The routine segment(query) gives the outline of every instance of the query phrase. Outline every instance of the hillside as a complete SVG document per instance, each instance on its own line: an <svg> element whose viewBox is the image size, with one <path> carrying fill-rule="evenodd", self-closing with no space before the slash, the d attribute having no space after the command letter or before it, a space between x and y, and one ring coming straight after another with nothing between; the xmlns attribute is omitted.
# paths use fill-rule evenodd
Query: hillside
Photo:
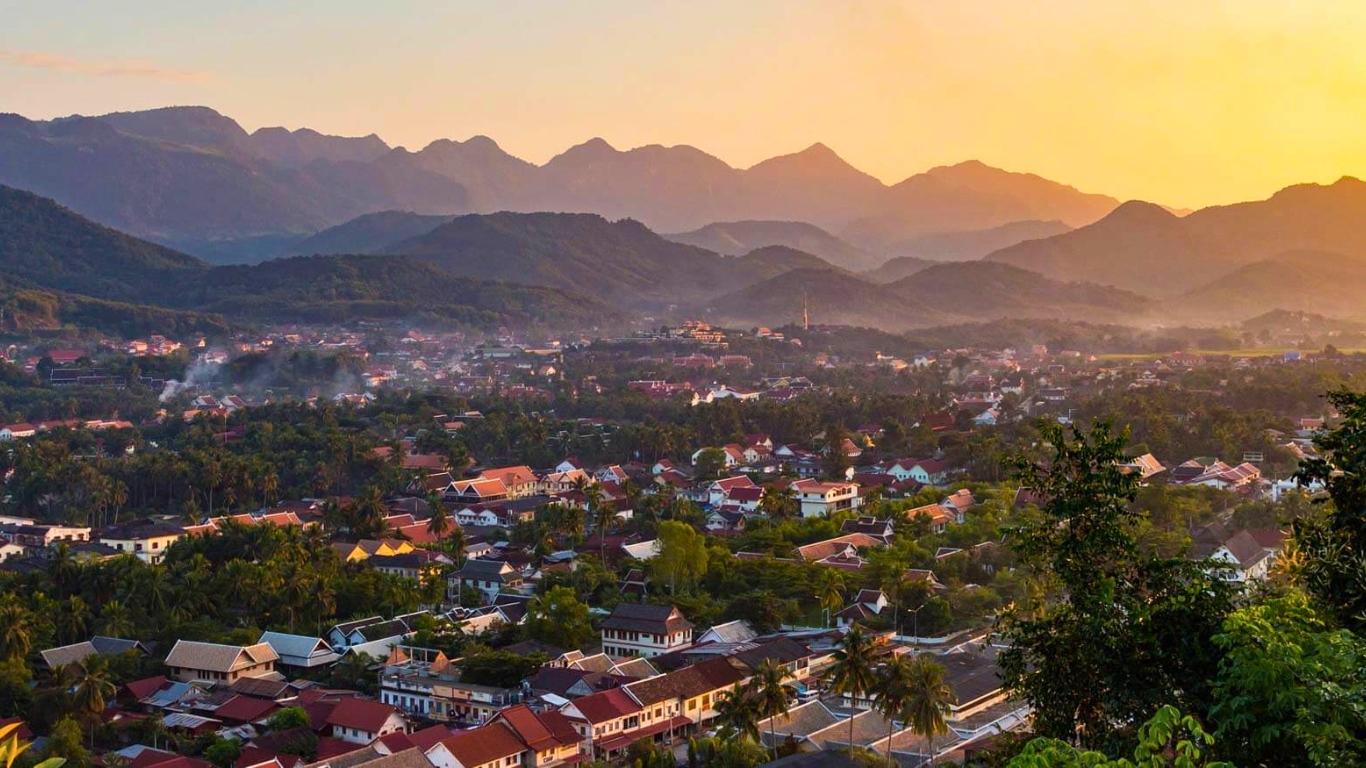
<svg viewBox="0 0 1366 768"><path fill-rule="evenodd" d="M177 272L203 273L205 265L192 257L94 223L43 197L0 185L0 262L4 276L57 290L125 301L136 301Z"/></svg>
<svg viewBox="0 0 1366 768"><path fill-rule="evenodd" d="M1114 209L1119 201L1104 195L1084 193L1072 187L1031 174L1010 172L988 166L978 161L969 161L950 166L941 166L913 176L889 188L880 208L873 213L853 222L840 232L841 237L855 244L875 251L888 252L896 244L935 233L989 229L1016 222L1060 220L1069 226L1081 226L1096 221Z"/></svg>
<svg viewBox="0 0 1366 768"><path fill-rule="evenodd" d="M201 312L181 311L143 305L111 301L33 287L11 279L0 277L0 333L30 333L65 329L92 330L125 338L142 337L156 333L179 337L192 334L214 335L227 333L230 327L222 317Z"/></svg>
<svg viewBox="0 0 1366 768"><path fill-rule="evenodd" d="M428 233L383 249L386 253L405 254L430 263L451 274L464 277L494 279L560 288L609 300L628 307L688 302L716 295L730 286L749 283L765 275L751 271L738 259L727 259L710 251L666 240L634 220L610 221L593 214L499 213L460 216Z"/></svg>
<svg viewBox="0 0 1366 768"><path fill-rule="evenodd" d="M1314 313L1330 317L1361 321L1366 320L1366 259L1334 253L1301 250L1282 253L1268 259L1243 266L1205 285L1193 289L1166 303L1165 312L1190 322L1235 322L1257 318L1271 309Z"/></svg>
<svg viewBox="0 0 1366 768"><path fill-rule="evenodd" d="M336 162L371 162L387 153L391 148L374 133L364 137L344 137L325 135L308 128L302 128L291 131L282 127L264 127L250 134L248 145L254 155L269 162L286 167L303 167L317 160Z"/></svg>
<svg viewBox="0 0 1366 768"><path fill-rule="evenodd" d="M731 262L746 275L772 277L796 269L814 269L843 271L818 256L789 247L780 245L774 245L755 249L735 259Z"/></svg>
<svg viewBox="0 0 1366 768"><path fill-rule="evenodd" d="M715 322L740 326L778 326L802 321L804 295L812 324L861 326L896 331L951 322L957 317L932 305L911 301L884 287L874 285L850 274L828 269L797 269L706 302L703 315Z"/></svg>
<svg viewBox="0 0 1366 768"><path fill-rule="evenodd" d="M291 249L294 253L307 255L316 254L362 254L375 253L405 240L425 234L454 218L447 216L418 214L407 211L390 210L364 215L322 231L293 245Z"/></svg>
<svg viewBox="0 0 1366 768"><path fill-rule="evenodd" d="M484 326L540 323L579 327L617 320L619 315L598 302L558 290L458 278L400 256L318 257L277 260L258 265L210 268L194 258L96 224L48 199L0 186L0 267L9 322L33 329L68 320L107 332L123 332L130 328L154 328L165 322L165 332L202 324L212 327L223 321L208 316L165 312L165 308L219 314L245 321L353 320L367 318L425 315Z"/></svg>
<svg viewBox="0 0 1366 768"><path fill-rule="evenodd" d="M899 257L888 260L878 268L861 273L861 277L874 283L881 284L891 283L911 276L929 267L940 263L940 262L912 257Z"/></svg>
<svg viewBox="0 0 1366 768"><path fill-rule="evenodd" d="M1028 240L1051 237L1070 231L1071 227L1058 220L1046 221L1017 221L988 229L933 233L899 242L889 246L889 252L908 255L935 261L961 261L978 260L995 251Z"/></svg>
<svg viewBox="0 0 1366 768"><path fill-rule="evenodd" d="M397 148L374 161L381 167L412 168L436 174L456 182L468 191L471 211L485 213L501 210L534 210L538 195L537 182L538 168L532 164L508 154L492 138L476 136L462 142L443 139L432 142L418 152L410 152L403 148Z"/></svg>
<svg viewBox="0 0 1366 768"><path fill-rule="evenodd" d="M1039 274L1003 264L979 261L936 264L909 277L885 286L887 290L944 308L952 308L955 313L976 319L1011 318L1084 318L1090 322L1128 320L1147 311L1151 304L1150 300L1129 292L1092 283L1055 281Z"/></svg>
<svg viewBox="0 0 1366 768"><path fill-rule="evenodd" d="M1180 218L1153 204L1129 202L1098 222L1052 238L1021 243L996 252L986 257L1058 278L1102 282L1157 297L1173 297L1210 282L1237 269L1289 251L1307 250L1366 255L1366 229L1359 225L1366 217L1366 183L1348 176L1331 185L1304 184L1287 188L1264 200L1202 209Z"/></svg>
<svg viewBox="0 0 1366 768"><path fill-rule="evenodd" d="M160 305L200 308L227 316L274 322L344 322L362 318L389 318L419 316L478 326L545 324L561 327L585 327L622 320L618 314L597 301L551 289L459 278L404 257L384 256L304 256L269 261L262 264L216 267L201 280L188 280L170 287L156 298Z"/></svg>
<svg viewBox="0 0 1366 768"><path fill-rule="evenodd" d="M692 245L726 255L740 255L765 246L784 246L817 256L833 265L853 271L872 269L883 260L879 257L852 245L814 225L796 221L770 221L749 220L730 222L716 222L692 231L663 235L669 240Z"/></svg>

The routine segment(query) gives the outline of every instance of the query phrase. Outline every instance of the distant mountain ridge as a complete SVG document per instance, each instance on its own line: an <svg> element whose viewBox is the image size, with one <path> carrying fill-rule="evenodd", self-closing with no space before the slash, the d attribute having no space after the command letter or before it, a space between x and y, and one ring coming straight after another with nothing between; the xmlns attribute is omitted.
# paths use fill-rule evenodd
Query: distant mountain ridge
<svg viewBox="0 0 1366 768"><path fill-rule="evenodd" d="M814 323L857 325L893 331L1004 318L1058 318L1080 315L1093 319L1136 320L1150 310L1152 302L1134 294L1095 284L1058 282L1008 265L979 261L935 264L901 280L878 285L862 277L827 269L796 269L709 301L705 305L705 315L719 322L775 326L800 320L804 296Z"/></svg>
<svg viewBox="0 0 1366 768"><path fill-rule="evenodd" d="M897 242L886 247L889 253L904 255L935 261L966 261L980 259L997 250L1025 241L1055 236L1069 231L1073 228L1058 220L1045 221L1024 220L1012 222L989 228L959 231L936 232Z"/></svg>
<svg viewBox="0 0 1366 768"><path fill-rule="evenodd" d="M784 246L818 256L832 264L848 270L859 271L872 268L884 261L881 257L850 244L814 225L798 221L747 221L715 222L693 231L662 235L667 239L704 248L726 255L740 255L758 248L770 246Z"/></svg>
<svg viewBox="0 0 1366 768"><path fill-rule="evenodd" d="M693 147L651 145L620 151L600 138L584 142L538 166L513 157L485 136L462 141L437 140L417 151L389 147L377 137L332 137L307 129L264 128L249 134L231 119L203 106L169 108L40 122L16 116L0 116L0 182L54 198L85 216L136 235L181 243L312 234L364 214L399 208L429 214L559 211L596 213L611 219L633 218L658 231L686 232L716 221L766 220L807 222L837 233L857 220L874 222L853 231L889 232L898 240L948 229L981 229L1021 218L1059 219L1075 225L1103 216L1107 199L1025 174L1012 174L972 162L933 170L890 187L853 167L822 143L740 169ZM933 195L922 191L921 176L932 179Z"/></svg>
<svg viewBox="0 0 1366 768"><path fill-rule="evenodd" d="M370 318L427 317L492 328L502 325L544 324L585 327L624 320L623 314L590 297L570 294L555 287L539 287L459 277L403 256L343 256L282 259L251 266L212 267L192 257L94 223L49 199L0 185L0 309L6 322L38 327L65 319L87 321L101 330L151 332L160 323L164 331L222 326L210 312L238 321L339 322Z"/></svg>
<svg viewBox="0 0 1366 768"><path fill-rule="evenodd" d="M1205 208L1180 218L1154 204L1130 200L1094 223L1054 237L1018 243L987 255L988 260L1004 262L1060 279L1083 280L1109 284L1154 297L1172 298L1249 265L1289 251L1314 251L1366 256L1366 196L1366 184L1350 176L1329 185L1303 184L1285 188L1265 200Z"/></svg>

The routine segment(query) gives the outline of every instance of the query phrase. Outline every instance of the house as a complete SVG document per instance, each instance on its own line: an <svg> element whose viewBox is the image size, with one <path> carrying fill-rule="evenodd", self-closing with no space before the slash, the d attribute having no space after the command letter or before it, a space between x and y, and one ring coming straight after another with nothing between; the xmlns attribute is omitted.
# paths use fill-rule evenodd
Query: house
<svg viewBox="0 0 1366 768"><path fill-rule="evenodd" d="M798 502L802 518L827 517L838 511L858 508L861 502L858 493L858 485L854 483L824 482L811 479L795 481L790 487Z"/></svg>
<svg viewBox="0 0 1366 768"><path fill-rule="evenodd" d="M476 589L482 593L490 603L498 593L506 589L515 589L523 585L523 579L519 571L503 560L487 560L470 558L462 566L449 580L449 588L453 596L459 596L465 588Z"/></svg>
<svg viewBox="0 0 1366 768"><path fill-rule="evenodd" d="M81 661L93 655L113 656L132 651L144 655L148 653L147 648L141 643L135 640L122 639L96 635L87 641L41 651L40 656L45 666L51 671L67 665Z"/></svg>
<svg viewBox="0 0 1366 768"><path fill-rule="evenodd" d="M929 504L903 512L907 520L915 521L924 516L928 517L928 524L933 533L942 534L946 531L949 524L958 522L958 517L956 511L945 508L942 504Z"/></svg>
<svg viewBox="0 0 1366 768"><path fill-rule="evenodd" d="M259 638L258 643L268 644L277 653L279 665L293 667L299 669L311 669L329 665L339 660L340 655L322 638L267 631Z"/></svg>
<svg viewBox="0 0 1366 768"><path fill-rule="evenodd" d="M715 625L698 636L695 641L696 646L708 643L739 644L753 640L758 635L745 620L735 620L727 623Z"/></svg>
<svg viewBox="0 0 1366 768"><path fill-rule="evenodd" d="M571 721L559 711L553 709L537 713L523 703L504 710L496 715L490 725L503 725L509 728L525 747L525 758L522 763L529 768L553 768L554 766L578 762L582 740Z"/></svg>
<svg viewBox="0 0 1366 768"><path fill-rule="evenodd" d="M360 698L344 698L336 704L326 718L325 723L330 729L332 737L353 744L369 745L381 737L391 733L408 731L408 723L402 714L393 706L379 702Z"/></svg>
<svg viewBox="0 0 1366 768"><path fill-rule="evenodd" d="M948 485L953 473L953 468L950 462L942 459L903 459L895 462L887 469L887 473L892 475L900 482L913 480L923 485L936 486Z"/></svg>
<svg viewBox="0 0 1366 768"><path fill-rule="evenodd" d="M602 622L600 629L603 651L612 656L644 657L649 658L683 648L692 644L692 625L675 606L623 602L616 606L609 617Z"/></svg>
<svg viewBox="0 0 1366 768"><path fill-rule="evenodd" d="M517 465L483 470L478 476L477 480L494 481L501 483L506 490L506 498L515 499L536 494L539 490L537 486L538 479L535 473L528 467L524 465Z"/></svg>
<svg viewBox="0 0 1366 768"><path fill-rule="evenodd" d="M442 553L430 550L415 550L407 553L386 556L378 555L368 558L368 563L383 573L403 577L420 583L428 576L439 575L446 566L453 565L454 561L448 556Z"/></svg>
<svg viewBox="0 0 1366 768"><path fill-rule="evenodd" d="M877 538L889 543L894 535L894 523L891 518L879 519L873 516L861 516L857 518L844 521L841 528L841 534L858 533Z"/></svg>
<svg viewBox="0 0 1366 768"><path fill-rule="evenodd" d="M720 450L724 458L724 462L723 466L727 469L731 469L746 462L743 449L739 446L734 444L728 444L728 445L716 450ZM709 447L700 449L692 454L691 461L692 465L696 466L701 455L705 452L714 449Z"/></svg>
<svg viewBox="0 0 1366 768"><path fill-rule="evenodd" d="M676 731L694 725L701 726L716 717L716 708L724 692L733 688L746 677L729 659L723 657L697 663L665 674L628 684L625 688L626 692L641 705L640 729L630 736L634 741L642 738L663 737L667 744ZM604 751L616 751L611 741L597 745Z"/></svg>
<svg viewBox="0 0 1366 768"><path fill-rule="evenodd" d="M742 475L733 477L723 478L711 482L707 487L707 502L714 507L719 507L727 500L733 492L740 490L761 490L747 475Z"/></svg>
<svg viewBox="0 0 1366 768"><path fill-rule="evenodd" d="M156 565L162 561L169 546L186 535L184 529L173 524L144 519L109 527L100 533L100 542L123 553L132 554L145 563Z"/></svg>
<svg viewBox="0 0 1366 768"><path fill-rule="evenodd" d="M581 751L590 760L596 755L606 758L623 750L637 739L644 707L624 689L615 688L570 701L561 707L560 711L571 723L580 737L582 745Z"/></svg>
<svg viewBox="0 0 1366 768"><path fill-rule="evenodd" d="M836 614L836 624L840 627L847 627L858 621L880 615L886 609L890 606L890 602L881 590L863 589L857 595L851 604Z"/></svg>
<svg viewBox="0 0 1366 768"><path fill-rule="evenodd" d="M261 677L273 674L275 665L279 657L268 643L260 643L250 646L239 646L183 640L178 640L165 661L169 677L182 682L201 682L230 684L243 677Z"/></svg>
<svg viewBox="0 0 1366 768"><path fill-rule="evenodd" d="M526 744L518 738L514 730L504 723L491 723L480 727L460 732L440 742L427 751L426 758L435 768L508 768L512 766L525 766Z"/></svg>
<svg viewBox="0 0 1366 768"><path fill-rule="evenodd" d="M443 500L450 503L463 504L481 504L504 500L509 498L509 491L501 481L496 479L477 479L452 481L442 494Z"/></svg>
<svg viewBox="0 0 1366 768"><path fill-rule="evenodd" d="M966 518L966 512L978 503L969 489L961 489L940 501L945 510L953 515L957 524L962 524Z"/></svg>
<svg viewBox="0 0 1366 768"><path fill-rule="evenodd" d="M1146 483L1154 477L1168 471L1152 453L1146 453L1135 457L1120 466L1125 473L1135 473L1139 475L1141 483Z"/></svg>

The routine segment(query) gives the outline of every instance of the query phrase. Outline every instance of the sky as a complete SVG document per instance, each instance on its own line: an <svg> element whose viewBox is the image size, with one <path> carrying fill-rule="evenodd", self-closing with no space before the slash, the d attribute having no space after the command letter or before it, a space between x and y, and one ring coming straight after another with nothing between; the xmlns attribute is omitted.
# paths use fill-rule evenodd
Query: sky
<svg viewBox="0 0 1366 768"><path fill-rule="evenodd" d="M1288 184L1366 175L1366 3L1359 0L965 0L508 0L263 2L0 0L0 110L37 119L184 104L209 105L252 130L264 126L308 127L336 135L378 134L391 144L416 149L435 139L488 135L513 154L537 163L597 135L621 149L650 144L690 144L741 167L821 141L858 167L891 184L930 167L972 159L1012 170L1033 172L1089 191L1191 207L1261 198Z"/></svg>

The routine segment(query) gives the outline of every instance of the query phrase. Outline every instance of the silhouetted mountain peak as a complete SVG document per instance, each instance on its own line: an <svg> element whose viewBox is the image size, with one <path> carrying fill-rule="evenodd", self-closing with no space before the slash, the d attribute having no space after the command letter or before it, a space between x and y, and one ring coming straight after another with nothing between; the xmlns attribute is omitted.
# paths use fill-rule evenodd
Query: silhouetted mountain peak
<svg viewBox="0 0 1366 768"><path fill-rule="evenodd" d="M1137 224L1154 222L1163 223L1180 218L1160 205L1140 200L1130 200L1121 204L1101 221L1110 224Z"/></svg>

